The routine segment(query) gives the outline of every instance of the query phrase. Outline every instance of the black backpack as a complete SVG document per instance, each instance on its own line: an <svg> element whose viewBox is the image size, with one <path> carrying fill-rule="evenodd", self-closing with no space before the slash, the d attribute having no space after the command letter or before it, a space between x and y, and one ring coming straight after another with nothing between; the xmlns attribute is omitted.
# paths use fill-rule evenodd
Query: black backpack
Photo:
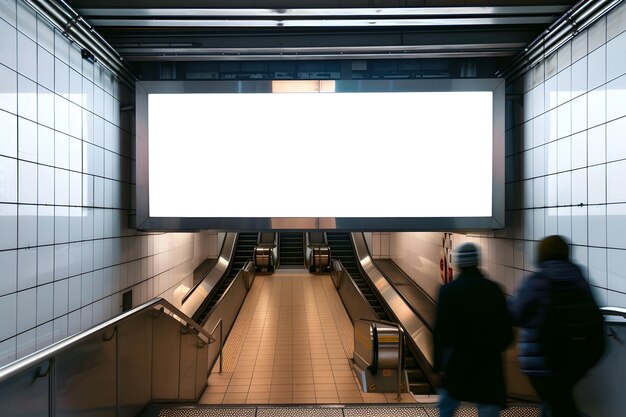
<svg viewBox="0 0 626 417"><path fill-rule="evenodd" d="M561 282L553 280L549 280L551 284L551 301L548 306L545 323L539 330L540 343L546 358L548 368L558 373L565 373L579 377L583 375L597 363L604 353L605 346L603 317L597 305L590 292L585 288L577 287L570 282Z"/></svg>

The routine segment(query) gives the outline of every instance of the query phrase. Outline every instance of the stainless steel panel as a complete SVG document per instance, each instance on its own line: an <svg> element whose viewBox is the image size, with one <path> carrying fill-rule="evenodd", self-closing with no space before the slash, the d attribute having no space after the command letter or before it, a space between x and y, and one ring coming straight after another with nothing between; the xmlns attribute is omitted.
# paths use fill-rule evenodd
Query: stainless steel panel
<svg viewBox="0 0 626 417"><path fill-rule="evenodd" d="M246 274L240 272L235 278L221 298L211 311L203 326L205 330L211 332L215 327L215 332L212 336L218 341L209 345L208 352L208 359L209 369L213 369L212 368L219 356L219 329L216 328L221 318L222 322L223 342L225 340L235 321L242 304L247 294L246 279Z"/></svg>
<svg viewBox="0 0 626 417"><path fill-rule="evenodd" d="M49 380L53 374L52 371L42 378L37 376L45 373L50 363L46 360L44 363L36 366L3 382L0 386L0 411L3 416L27 417L49 417Z"/></svg>
<svg viewBox="0 0 626 417"><path fill-rule="evenodd" d="M118 359L119 385L118 389L119 417L128 416L135 416L151 400L152 346L152 328L153 320L151 316L152 311L144 312L128 321L121 323L118 327Z"/></svg>
<svg viewBox="0 0 626 417"><path fill-rule="evenodd" d="M180 360L179 383L179 390L178 397L179 401L194 401L196 398L196 364L198 352L198 347L200 341L194 331L190 333L182 334L180 338Z"/></svg>
<svg viewBox="0 0 626 417"><path fill-rule="evenodd" d="M72 416L107 417L116 414L116 380L117 374L115 365L116 361L116 339L118 335L111 328L85 340L73 349L62 353L57 356L55 362L55 417Z"/></svg>
<svg viewBox="0 0 626 417"><path fill-rule="evenodd" d="M180 332L181 324L162 312L158 317L153 319L153 326L152 355L153 359L152 368L152 400L177 400L179 391L178 383L179 379L180 351Z"/></svg>
<svg viewBox="0 0 626 417"><path fill-rule="evenodd" d="M348 279L347 271L343 270L345 275L340 280L340 284L338 291L348 314L354 323L361 319L374 320L379 320L376 314L357 286L352 279Z"/></svg>
<svg viewBox="0 0 626 417"><path fill-rule="evenodd" d="M331 266L330 275L336 289L339 289L344 272L341 262L334 260L331 261Z"/></svg>
<svg viewBox="0 0 626 417"><path fill-rule="evenodd" d="M270 266L271 252L273 248L266 246L257 246L254 250L254 261L255 267L258 271L263 272L267 272Z"/></svg>
<svg viewBox="0 0 626 417"><path fill-rule="evenodd" d="M618 410L624 410L626 406L626 397L623 393L623 388L626 381L623 364L626 363L626 350L623 343L626 338L626 327L623 320L619 322L607 322L606 352L604 356L576 387L579 408L588 415L596 417L612 417L619 414Z"/></svg>
<svg viewBox="0 0 626 417"><path fill-rule="evenodd" d="M354 347L353 358L355 362L360 368L365 369L373 365L374 358L373 341L374 335L373 322L357 321L354 324Z"/></svg>
<svg viewBox="0 0 626 417"><path fill-rule="evenodd" d="M196 375L195 382L196 380L195 395L196 399L200 398L205 389L207 385L208 365L208 343L202 343L202 347L198 349L197 355L196 366Z"/></svg>
<svg viewBox="0 0 626 417"><path fill-rule="evenodd" d="M400 347L401 337L398 327L388 325L379 322L375 323L378 343L378 369L397 369L400 361Z"/></svg>

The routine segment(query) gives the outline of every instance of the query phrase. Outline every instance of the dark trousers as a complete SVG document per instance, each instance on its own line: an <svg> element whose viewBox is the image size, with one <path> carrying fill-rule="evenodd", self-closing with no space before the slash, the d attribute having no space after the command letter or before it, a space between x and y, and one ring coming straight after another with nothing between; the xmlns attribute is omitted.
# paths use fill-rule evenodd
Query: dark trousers
<svg viewBox="0 0 626 417"><path fill-rule="evenodd" d="M530 381L542 401L542 412L541 417L581 417L577 409L573 395L573 389L579 378L564 377L562 376L531 376Z"/></svg>

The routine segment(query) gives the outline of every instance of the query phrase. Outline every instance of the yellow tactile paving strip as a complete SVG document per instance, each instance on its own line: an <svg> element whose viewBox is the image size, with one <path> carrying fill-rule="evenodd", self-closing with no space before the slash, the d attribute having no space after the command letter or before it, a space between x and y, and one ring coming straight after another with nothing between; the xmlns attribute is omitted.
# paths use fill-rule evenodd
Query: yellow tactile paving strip
<svg viewBox="0 0 626 417"><path fill-rule="evenodd" d="M257 276L225 345L223 374L219 374L216 366L208 380L208 386L199 403L204 404L315 404L379 403L396 402L396 394L362 393L349 362L352 352L352 325L328 275L314 275L302 270L284 270L271 275ZM416 402L410 394L403 394L402 402Z"/></svg>

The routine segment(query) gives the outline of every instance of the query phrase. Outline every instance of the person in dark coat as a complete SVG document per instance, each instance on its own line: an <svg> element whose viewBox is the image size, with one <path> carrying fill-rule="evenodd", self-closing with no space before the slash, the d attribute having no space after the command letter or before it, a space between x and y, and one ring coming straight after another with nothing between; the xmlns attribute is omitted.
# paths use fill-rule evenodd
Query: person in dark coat
<svg viewBox="0 0 626 417"><path fill-rule="evenodd" d="M505 386L502 353L512 341L512 323L508 312L505 298L499 286L485 277L478 268L479 260L479 248L472 243L465 243L453 252L454 263L460 272L454 281L442 286L439 293L434 331L434 353L435 371L441 375L441 385L438 405L441 417L452 417L461 400L478 404L479 417L493 417L498 415L505 402Z"/></svg>
<svg viewBox="0 0 626 417"><path fill-rule="evenodd" d="M527 277L514 297L509 300L509 308L515 324L521 328L518 343L518 353L520 368L529 378L532 385L542 401L542 417L580 417L573 396L573 388L582 376L581 372L570 370L556 371L548 364L540 338L540 330L546 321L547 313L553 297L552 288L556 287L561 291L572 291L581 289L589 294L591 302L595 303L591 290L578 266L572 263L569 258L569 247L562 237L554 235L547 237L540 241L537 253L537 271Z"/></svg>

